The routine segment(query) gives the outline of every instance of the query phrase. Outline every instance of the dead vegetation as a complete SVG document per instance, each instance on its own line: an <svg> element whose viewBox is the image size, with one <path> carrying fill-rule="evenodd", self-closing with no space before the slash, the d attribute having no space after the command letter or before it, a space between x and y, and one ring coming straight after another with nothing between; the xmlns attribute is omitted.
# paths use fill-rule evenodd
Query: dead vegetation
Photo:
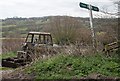
<svg viewBox="0 0 120 81"><path fill-rule="evenodd" d="M16 52L20 49L22 44L24 41L24 39L20 38L7 38L9 39L5 38L7 39L2 39L2 53L15 52Z"/></svg>
<svg viewBox="0 0 120 81"><path fill-rule="evenodd" d="M78 18L66 16L53 16L51 17L45 17L44 21L42 21L42 23L43 24L40 26L36 25L29 25L31 29L30 30L34 31L34 29L36 29L35 31L45 31L49 32L53 35L53 39L54 43L61 45L72 45L70 44L76 45L76 41L78 45L91 46L92 42L91 31L90 32L89 22L88 18ZM98 47L97 48L101 50L104 46L106 44L113 42L117 40L117 24L118 26L116 19L111 19L101 18L97 18L99 19L94 19L95 23L94 23L96 34L96 42ZM23 40L18 38L20 40L14 39L3 39L3 43L2 48L3 53L13 51L19 50L20 47L23 42ZM10 24L4 23L4 26L13 24L13 22L11 22L9 21L11 20L7 20L3 22L10 22L9 23ZM35 18L37 19L29 20L33 22L38 22L39 19ZM27 22L27 19L26 20L27 23L24 22L24 24L26 24L31 24L31 22ZM18 22L20 20L16 21L18 20L15 21L19 24L23 24ZM16 31L16 34L13 34L17 36L18 36ZM18 25L16 24L14 22L14 25ZM3 32L5 31L3 27ZM8 27L4 28L7 29L7 28ZM27 33L28 31L28 30L26 31ZM12 36L14 35L12 34L11 34ZM42 30L41 27L41 26L42 26ZM23 31L18 31L21 32ZM24 33L25 36L25 31ZM38 24L40 25L40 23Z"/></svg>

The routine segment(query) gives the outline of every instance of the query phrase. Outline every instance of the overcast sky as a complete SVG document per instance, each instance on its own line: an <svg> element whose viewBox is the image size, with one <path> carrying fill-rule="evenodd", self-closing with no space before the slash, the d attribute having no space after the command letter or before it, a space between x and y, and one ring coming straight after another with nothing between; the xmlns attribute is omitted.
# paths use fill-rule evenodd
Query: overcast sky
<svg viewBox="0 0 120 81"><path fill-rule="evenodd" d="M84 9L79 7L79 2L83 2L89 4L89 3L100 8L100 9L109 11L110 12L115 12L115 9L113 5L112 1L108 0L104 0L104 1L101 0L102 2L97 2L100 1L100 0L1 0L0 3L0 19L8 18L17 16L18 17L38 17L47 16L64 15L78 17L85 17L89 16L88 10ZM101 12L93 12L93 14L98 14Z"/></svg>

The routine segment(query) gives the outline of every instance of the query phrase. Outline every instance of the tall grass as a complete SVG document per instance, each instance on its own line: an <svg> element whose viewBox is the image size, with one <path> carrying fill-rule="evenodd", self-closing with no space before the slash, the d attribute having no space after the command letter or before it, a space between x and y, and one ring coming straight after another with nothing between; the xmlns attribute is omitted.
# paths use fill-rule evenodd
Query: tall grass
<svg viewBox="0 0 120 81"><path fill-rule="evenodd" d="M7 39L2 39L2 53L15 52L19 50L20 50L21 47L23 42L24 42L24 39L16 38L5 38Z"/></svg>

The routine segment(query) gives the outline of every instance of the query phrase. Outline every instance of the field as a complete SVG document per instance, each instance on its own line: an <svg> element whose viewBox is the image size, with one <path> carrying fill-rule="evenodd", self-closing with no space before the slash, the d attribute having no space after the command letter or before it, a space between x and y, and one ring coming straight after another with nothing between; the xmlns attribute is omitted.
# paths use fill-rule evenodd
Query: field
<svg viewBox="0 0 120 81"><path fill-rule="evenodd" d="M11 57L16 57L17 55L17 51L21 50L22 43L26 40L23 38L3 38L1 39L2 43L2 54L0 54L0 60L5 59ZM1 67L0 66L0 70L11 70L11 68Z"/></svg>
<svg viewBox="0 0 120 81"><path fill-rule="evenodd" d="M96 41L96 50L93 50L92 46L92 42L91 31L89 27L89 25L88 18L71 17L67 16L49 16L51 17L35 18L10 18L3 20L2 25L3 23L3 28L2 32L3 36L2 41L2 55L0 55L0 59L5 58L11 57L15 57L17 55L17 51L21 51L21 47L24 42L28 32L30 31L49 32L52 34L53 41L57 46L66 47L61 52L57 52L54 56L54 53L53 56L49 56L49 52L47 57L46 55L45 58L39 58L38 60L34 60L31 64L19 68L9 75L5 75L10 77L9 78L13 77L19 79L17 78L23 77L24 80L26 76L27 78L40 79L70 79L89 78L103 78L101 77L107 78L116 77L120 77L120 61L119 52L115 51L108 53L109 54L104 53L103 48L104 50L105 45L114 42L118 40L117 37L117 26L116 19L111 19L103 18L99 19L95 18L94 20L97 21L93 24L95 25ZM1 67L0 69L3 70L9 70L9 68L7 68ZM96 75L95 77L91 76Z"/></svg>
<svg viewBox="0 0 120 81"><path fill-rule="evenodd" d="M2 41L2 53L16 52L21 49L21 47L25 40L24 38L3 38Z"/></svg>

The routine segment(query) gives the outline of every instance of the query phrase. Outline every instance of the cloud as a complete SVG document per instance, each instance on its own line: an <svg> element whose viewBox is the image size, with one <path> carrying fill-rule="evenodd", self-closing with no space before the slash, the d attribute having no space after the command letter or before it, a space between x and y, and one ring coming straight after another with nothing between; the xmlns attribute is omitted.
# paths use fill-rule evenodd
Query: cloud
<svg viewBox="0 0 120 81"><path fill-rule="evenodd" d="M82 10L79 6L79 2L91 3L92 4L96 6L104 5L100 3L102 2L97 2L97 0L1 0L0 5L0 13L2 14L1 18L14 17L14 16L23 17L39 17L53 15L63 15L76 16L80 16L84 17L89 16L88 11L89 10L83 9ZM104 0L104 2L109 2L110 4L110 1L108 0ZM106 3L105 5L107 5Z"/></svg>

